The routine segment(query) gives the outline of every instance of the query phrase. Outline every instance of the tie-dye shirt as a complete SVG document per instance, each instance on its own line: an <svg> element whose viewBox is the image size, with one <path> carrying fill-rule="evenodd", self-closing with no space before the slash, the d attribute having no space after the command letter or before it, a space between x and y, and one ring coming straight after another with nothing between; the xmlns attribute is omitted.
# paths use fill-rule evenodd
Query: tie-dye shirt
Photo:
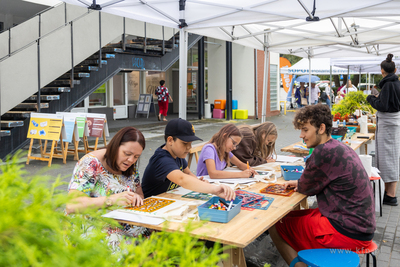
<svg viewBox="0 0 400 267"><path fill-rule="evenodd" d="M363 166L359 157L353 149L334 139L331 139L325 143L317 146L306 163L306 167L298 183L298 191L306 195L316 195L319 209L322 215L328 218L333 227L339 232L346 236L354 239L367 241L372 239L376 227L375 216L375 206L372 187L368 176Z"/></svg>

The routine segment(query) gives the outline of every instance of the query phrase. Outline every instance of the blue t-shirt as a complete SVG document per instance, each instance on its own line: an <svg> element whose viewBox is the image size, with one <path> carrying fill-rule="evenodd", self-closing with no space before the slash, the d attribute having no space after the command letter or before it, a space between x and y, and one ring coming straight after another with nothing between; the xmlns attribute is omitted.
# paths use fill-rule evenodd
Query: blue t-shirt
<svg viewBox="0 0 400 267"><path fill-rule="evenodd" d="M167 176L170 173L175 170L180 170L182 171L187 168L188 165L186 160L178 157L175 160L167 150L161 149L166 145L164 144L158 148L150 159L148 164L144 172L142 180L142 187L145 198L157 195L179 187L179 186L168 179Z"/></svg>

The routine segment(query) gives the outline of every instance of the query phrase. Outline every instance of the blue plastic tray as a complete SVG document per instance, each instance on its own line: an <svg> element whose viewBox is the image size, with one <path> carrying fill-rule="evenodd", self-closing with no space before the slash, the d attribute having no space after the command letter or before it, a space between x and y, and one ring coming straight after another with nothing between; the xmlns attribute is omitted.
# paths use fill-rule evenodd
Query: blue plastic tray
<svg viewBox="0 0 400 267"><path fill-rule="evenodd" d="M296 169L300 171L304 171L304 167L300 166L290 165L281 165L281 172L283 176L284 180L297 180L301 177L302 173L303 172L291 172L291 171ZM286 169L290 171L288 172L284 171L284 169Z"/></svg>
<svg viewBox="0 0 400 267"><path fill-rule="evenodd" d="M241 208L242 201L238 198L236 198L233 202L233 204L236 204L231 210L227 211L211 209L208 207L215 203L219 203L219 197L215 196L210 199L210 200L203 204L198 207L199 216L201 220L208 220L214 222L226 223L230 221L232 219L240 212ZM225 201L229 204L231 202Z"/></svg>

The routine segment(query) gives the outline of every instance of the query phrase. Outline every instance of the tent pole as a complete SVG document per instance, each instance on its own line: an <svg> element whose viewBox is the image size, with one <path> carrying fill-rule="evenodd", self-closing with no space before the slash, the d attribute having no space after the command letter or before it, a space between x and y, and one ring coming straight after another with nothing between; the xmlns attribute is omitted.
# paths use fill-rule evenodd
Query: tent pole
<svg viewBox="0 0 400 267"><path fill-rule="evenodd" d="M330 88L331 88L329 97L331 97L333 95L332 92L332 65L330 65L330 82L329 84ZM332 108L333 98L333 96L330 100L330 109Z"/></svg>
<svg viewBox="0 0 400 267"><path fill-rule="evenodd" d="M262 114L261 123L262 123L266 122L266 118L267 100L267 93L269 77L268 78L269 70L269 53L268 48L265 47L264 50L264 77L263 90L262 109Z"/></svg>
<svg viewBox="0 0 400 267"><path fill-rule="evenodd" d="M346 90L346 95L348 92L348 83L350 79L349 68L349 64L348 67L347 75Z"/></svg>
<svg viewBox="0 0 400 267"><path fill-rule="evenodd" d="M226 41L226 118L228 121L232 119L232 42L228 41Z"/></svg>
<svg viewBox="0 0 400 267"><path fill-rule="evenodd" d="M184 28L180 28L179 47L179 118L186 119L187 93L187 31L184 30Z"/></svg>
<svg viewBox="0 0 400 267"><path fill-rule="evenodd" d="M310 51L311 53L310 49L308 54L309 64L309 88L308 86L309 98L308 96L309 100L309 105L312 105L311 100L311 60Z"/></svg>

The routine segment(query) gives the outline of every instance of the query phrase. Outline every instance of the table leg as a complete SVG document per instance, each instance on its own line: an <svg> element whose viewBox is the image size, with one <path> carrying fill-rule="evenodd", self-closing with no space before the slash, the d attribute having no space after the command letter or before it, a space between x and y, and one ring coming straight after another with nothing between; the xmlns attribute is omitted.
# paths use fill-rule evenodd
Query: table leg
<svg viewBox="0 0 400 267"><path fill-rule="evenodd" d="M223 251L231 256L225 260L224 259L223 266L226 267L246 267L246 263L244 254L243 249L244 248L233 248L231 247Z"/></svg>
<svg viewBox="0 0 400 267"><path fill-rule="evenodd" d="M306 197L305 199L303 199L300 203L300 207L303 209L309 209L309 207L308 202Z"/></svg>

